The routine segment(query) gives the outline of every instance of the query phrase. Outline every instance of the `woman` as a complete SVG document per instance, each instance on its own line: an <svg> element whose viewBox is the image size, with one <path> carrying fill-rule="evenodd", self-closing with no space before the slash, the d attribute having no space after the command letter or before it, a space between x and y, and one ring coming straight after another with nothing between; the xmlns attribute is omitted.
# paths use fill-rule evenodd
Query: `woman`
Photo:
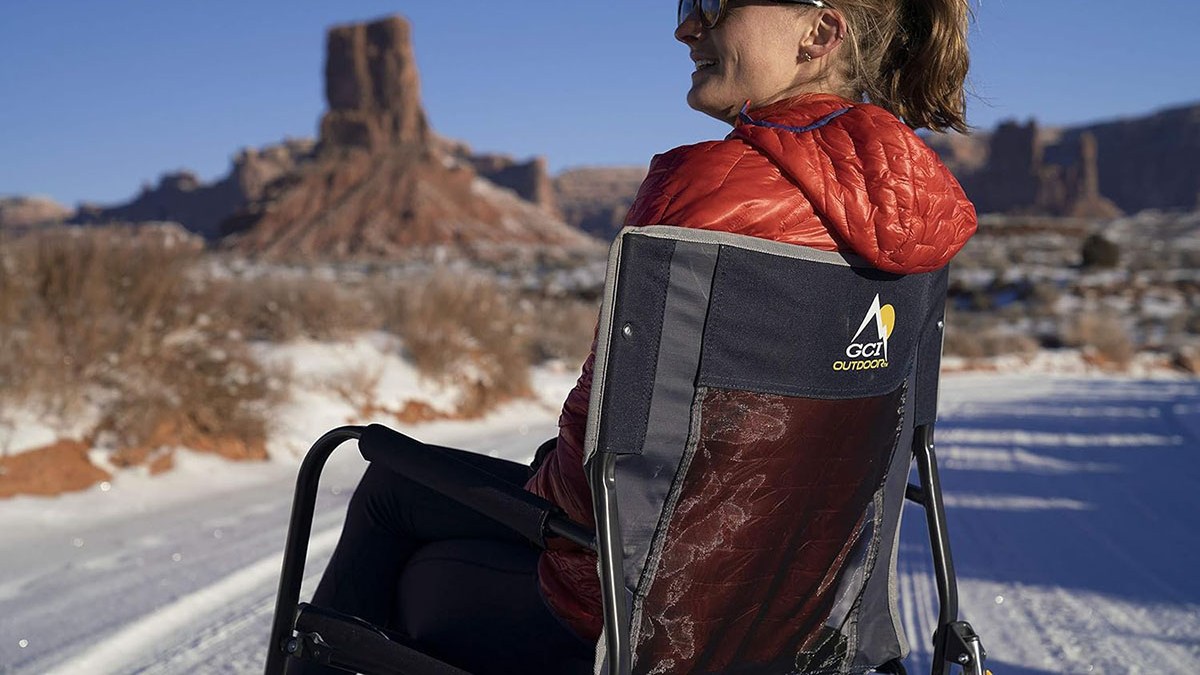
<svg viewBox="0 0 1200 675"><path fill-rule="evenodd" d="M697 3L718 8L707 15L693 0L681 0L676 38L688 47L695 66L687 101L692 108L735 126L725 140L680 147L655 158L626 219L626 225L665 224L733 232L823 249L855 252L883 270L905 274L942 268L975 231L975 210L944 166L908 126L965 130L963 84L967 68L966 37L968 10L965 0L794 0ZM564 406L557 446L527 484L528 489L562 506L577 522L592 522L594 517L581 461L594 352ZM539 581L547 603L583 637L598 637L602 620L594 555L561 541L539 561Z"/></svg>
<svg viewBox="0 0 1200 675"><path fill-rule="evenodd" d="M966 34L969 10L964 0L680 0L675 38L688 49L695 68L687 98L690 107L734 126L727 139L677 148L655 158L625 221L629 225L665 224L733 232L823 249L854 252L884 270L906 274L943 267L975 231L975 211L954 179L911 129L966 130L963 85L967 69ZM595 554L559 539L540 556L522 544L519 536L436 495L371 468L352 500L346 530L313 602L404 630L429 650L477 672L590 672L589 662L602 622ZM594 352L562 409L559 439L533 473L526 467L479 456L470 460L556 503L578 522L593 523L590 494L583 468L582 451ZM475 550L457 549L438 556L440 572L425 564L405 566L414 551L431 541L464 538L491 540ZM386 589L396 587L400 575L400 606Z"/></svg>

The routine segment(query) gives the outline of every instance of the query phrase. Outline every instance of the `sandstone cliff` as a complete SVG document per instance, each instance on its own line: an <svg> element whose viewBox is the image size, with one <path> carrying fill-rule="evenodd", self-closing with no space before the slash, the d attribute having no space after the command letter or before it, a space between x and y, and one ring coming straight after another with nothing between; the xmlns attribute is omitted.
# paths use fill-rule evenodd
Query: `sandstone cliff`
<svg viewBox="0 0 1200 675"><path fill-rule="evenodd" d="M981 212L1016 213L1106 218L1124 212L1132 213L1146 209L1189 210L1200 208L1200 104L1166 110L1143 117L1057 129L1040 127L1036 122L1003 122L993 131L966 137L954 135L932 135L926 138L960 180Z"/></svg>
<svg viewBox="0 0 1200 675"><path fill-rule="evenodd" d="M276 258L352 257L399 257L429 249L451 247L470 254L495 246L539 244L560 247L597 248L596 241L563 223L553 212L553 199L543 159L524 164L500 157L473 157L465 145L437 137L431 132L420 101L419 84L407 22L397 16L367 24L337 27L329 31L325 76L329 111L323 118L316 157L269 186L261 197L224 222L221 233L229 236L229 245L239 251Z"/></svg>
<svg viewBox="0 0 1200 675"><path fill-rule="evenodd" d="M1093 124L1064 130L1061 141L1046 150L1047 161L1059 161L1062 153L1070 153L1090 136L1094 139L1097 150L1096 180L1100 193L1111 199L1125 212L1134 212L1146 209L1177 210L1200 209L1200 103L1160 111L1144 117Z"/></svg>
<svg viewBox="0 0 1200 675"><path fill-rule="evenodd" d="M575 169L563 172L554 179L554 186L558 208L567 222L601 239L611 240L621 227L626 214L647 171L645 167L598 167Z"/></svg>
<svg viewBox="0 0 1200 675"><path fill-rule="evenodd" d="M59 223L71 216L73 212L68 208L46 197L33 196L0 197L0 230L11 229L9 230L23 229Z"/></svg>
<svg viewBox="0 0 1200 675"><path fill-rule="evenodd" d="M111 206L83 204L70 221L75 224L97 224L160 221L176 222L209 240L217 238L220 234L219 224L232 213L263 196L266 186L276 179L292 171L311 156L314 145L311 140L295 139L258 149L242 149L234 159L231 172L225 177L209 183L202 182L194 173L183 171L163 175L156 186L144 185L139 195L127 203Z"/></svg>

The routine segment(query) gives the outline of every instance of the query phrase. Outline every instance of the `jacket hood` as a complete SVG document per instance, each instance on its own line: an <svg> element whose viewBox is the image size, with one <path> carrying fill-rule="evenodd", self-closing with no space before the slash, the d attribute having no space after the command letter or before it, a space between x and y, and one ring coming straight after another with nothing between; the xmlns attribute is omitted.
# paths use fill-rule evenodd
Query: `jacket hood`
<svg viewBox="0 0 1200 675"><path fill-rule="evenodd" d="M910 129L889 112L877 106L853 102L834 95L812 94L781 101L756 110L744 109L729 138L740 139L767 157L803 194L843 248L849 248L882 270L900 273L929 271L946 265L976 230L976 211L959 184L935 153Z"/></svg>

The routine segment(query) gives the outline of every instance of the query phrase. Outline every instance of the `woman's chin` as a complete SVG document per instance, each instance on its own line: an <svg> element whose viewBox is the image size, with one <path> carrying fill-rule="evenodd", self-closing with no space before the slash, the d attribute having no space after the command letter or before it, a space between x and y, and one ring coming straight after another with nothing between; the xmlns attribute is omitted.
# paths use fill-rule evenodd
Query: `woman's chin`
<svg viewBox="0 0 1200 675"><path fill-rule="evenodd" d="M705 90L702 82L697 82L689 91L687 95L687 103L690 108L720 121L732 124L736 116L738 107L722 99L729 97L719 97L711 96L711 92Z"/></svg>

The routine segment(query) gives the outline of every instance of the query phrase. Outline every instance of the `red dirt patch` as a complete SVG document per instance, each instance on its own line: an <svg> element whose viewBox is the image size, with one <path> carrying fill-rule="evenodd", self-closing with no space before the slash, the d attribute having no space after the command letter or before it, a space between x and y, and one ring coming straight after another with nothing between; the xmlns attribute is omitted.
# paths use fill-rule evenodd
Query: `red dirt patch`
<svg viewBox="0 0 1200 675"><path fill-rule="evenodd" d="M22 494L48 496L65 492L82 490L102 481L110 479L110 474L92 464L87 457L88 443L70 440L59 440L53 444L0 459L0 499Z"/></svg>

